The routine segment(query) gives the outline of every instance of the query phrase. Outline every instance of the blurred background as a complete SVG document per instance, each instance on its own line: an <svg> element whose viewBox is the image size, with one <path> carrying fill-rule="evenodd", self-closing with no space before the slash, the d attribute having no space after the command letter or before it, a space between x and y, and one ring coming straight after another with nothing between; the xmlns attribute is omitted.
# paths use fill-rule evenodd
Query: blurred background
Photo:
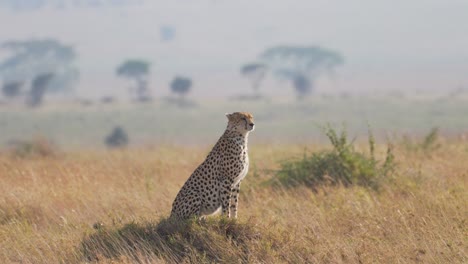
<svg viewBox="0 0 468 264"><path fill-rule="evenodd" d="M252 143L297 143L322 140L320 127L328 123L343 125L356 135L366 133L369 126L381 141L400 135L417 136L437 127L448 136L462 136L468 125L468 2L460 0L391 1L258 0L171 0L0 0L0 145L5 147L40 138L65 149L140 146L163 144L213 144L225 128L224 112L247 111L254 113L257 125Z"/></svg>

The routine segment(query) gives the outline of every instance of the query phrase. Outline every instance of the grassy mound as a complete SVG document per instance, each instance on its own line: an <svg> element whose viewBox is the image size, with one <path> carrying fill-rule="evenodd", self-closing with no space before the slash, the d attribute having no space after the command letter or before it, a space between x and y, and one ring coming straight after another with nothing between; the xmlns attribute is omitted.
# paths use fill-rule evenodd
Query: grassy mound
<svg viewBox="0 0 468 264"><path fill-rule="evenodd" d="M105 259L126 259L132 262L146 262L150 260L159 259L176 263L187 262L214 262L227 263L243 261L248 262L252 260L251 252L258 251L253 249L265 237L253 221L242 223L232 220L215 218L201 221L192 220L184 221L175 221L171 219L163 219L158 224L148 223L130 223L118 228L110 228L95 226L98 230L84 238L81 244L81 250L84 257L87 261L97 261Z"/></svg>
<svg viewBox="0 0 468 264"><path fill-rule="evenodd" d="M314 188L319 185L326 184L343 184L345 187L354 184L377 189L382 179L392 171L394 167L394 157L390 145L387 150L387 155L383 163L376 160L374 155L375 145L375 141L373 135L369 131L369 155L358 152L353 148L353 143L349 142L345 129L339 135L335 130L329 126L324 129L326 134L332 145L333 149L310 154L306 153L301 159L283 162L279 171L277 171L274 180L284 186L292 187L300 185L304 185Z"/></svg>

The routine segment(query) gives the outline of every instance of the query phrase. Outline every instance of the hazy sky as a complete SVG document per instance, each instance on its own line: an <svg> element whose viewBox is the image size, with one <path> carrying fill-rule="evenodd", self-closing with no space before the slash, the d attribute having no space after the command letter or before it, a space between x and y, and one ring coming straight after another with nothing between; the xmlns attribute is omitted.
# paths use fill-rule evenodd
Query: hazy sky
<svg viewBox="0 0 468 264"><path fill-rule="evenodd" d="M0 8L0 40L54 37L75 46L80 56L78 63L83 74L77 93L86 94L98 89L100 94L117 90L123 92L126 84L114 76L115 67L123 60L130 57L146 58L153 63L152 85L157 95L167 94L167 84L176 73L193 77L198 95L210 94L216 96L235 93L234 87L247 92L248 82L240 77L239 68L242 64L254 60L265 48L280 44L319 45L341 52L346 57L346 63L338 71L334 82L324 79L319 82L319 91L352 91L394 89L452 90L461 85L468 87L468 1L416 0L377 1L373 0L346 1L287 0L148 0L136 5L94 8L86 7L58 9L51 7L34 11L13 12L6 8ZM174 41L161 41L160 26L173 26L176 31ZM261 90L279 94L290 91L270 79Z"/></svg>

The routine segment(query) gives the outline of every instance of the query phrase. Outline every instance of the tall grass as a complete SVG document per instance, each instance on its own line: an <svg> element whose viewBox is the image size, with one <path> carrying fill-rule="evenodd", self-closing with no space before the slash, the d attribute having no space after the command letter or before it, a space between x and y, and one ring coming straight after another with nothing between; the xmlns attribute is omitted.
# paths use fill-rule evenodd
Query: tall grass
<svg viewBox="0 0 468 264"><path fill-rule="evenodd" d="M256 168L255 175L250 173L243 182L239 203L239 218L236 222L212 216L205 222L192 221L175 223L164 219L169 215L172 202L178 190L196 166L205 158L208 147L179 147L162 146L152 149L133 149L113 151L68 153L57 158L40 157L19 159L6 154L0 154L0 263L206 263L210 262L247 263L466 263L468 256L466 234L467 200L468 146L466 140L443 144L433 155L413 155L397 145L394 151L398 166L394 170L392 182L377 192L356 184L341 186L317 185L314 191L302 184L292 188L276 188L262 184L271 178L270 170L279 168L278 161L301 154L304 146L252 145L250 149L251 166ZM376 143L374 153L376 161L385 147ZM335 137L339 147L344 146L341 134ZM327 145L307 146L314 149L329 149ZM361 149L362 145L353 143L354 149ZM385 163L382 157L378 167Z"/></svg>

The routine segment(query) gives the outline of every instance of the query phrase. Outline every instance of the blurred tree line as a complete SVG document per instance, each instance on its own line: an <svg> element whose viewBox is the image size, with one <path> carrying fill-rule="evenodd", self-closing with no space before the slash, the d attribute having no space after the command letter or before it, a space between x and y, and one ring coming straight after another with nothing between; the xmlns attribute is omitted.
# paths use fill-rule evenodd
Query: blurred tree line
<svg viewBox="0 0 468 264"><path fill-rule="evenodd" d="M70 93L76 85L80 76L79 71L75 63L78 56L73 46L63 44L53 38L43 40L10 41L0 44L0 48L9 52L6 58L0 62L0 78L2 82L1 91L3 97L10 101L22 102L29 107L37 107L41 105L46 94L59 93ZM148 83L151 67L149 62L139 59L129 59L122 62L116 69L116 75L133 81L135 83L129 87L129 95L132 101L139 103L148 102L153 100ZM181 106L186 106L192 104L186 97L190 91L193 83L191 78L187 77L176 76L169 86L176 99L172 101ZM109 96L102 99L102 103L110 103L115 100Z"/></svg>
<svg viewBox="0 0 468 264"><path fill-rule="evenodd" d="M34 40L22 41L8 41L0 44L0 48L5 50L9 53L4 60L0 62L0 77L2 81L1 92L6 100L23 102L30 107L36 107L41 105L46 94L59 93L69 93L76 85L80 76L78 68L75 63L78 56L73 46L64 44L54 39ZM316 80L323 75L331 75L335 69L344 62L342 55L337 52L317 46L275 46L264 51L258 56L257 60L241 66L240 71L241 75L249 80L253 93L239 97L239 99L259 100L265 97L260 91L261 84L268 75L285 82L293 87L298 101L314 93ZM151 73L151 63L145 60L132 58L125 60L116 67L115 73L117 77L129 79L132 83L129 87L129 98L136 103L142 103L154 101L149 84L149 77ZM173 96L165 99L166 101L181 107L191 107L196 105L187 97L193 86L193 80L188 76L176 75L168 85ZM101 100L102 103L110 103L114 101L113 96L108 96Z"/></svg>

